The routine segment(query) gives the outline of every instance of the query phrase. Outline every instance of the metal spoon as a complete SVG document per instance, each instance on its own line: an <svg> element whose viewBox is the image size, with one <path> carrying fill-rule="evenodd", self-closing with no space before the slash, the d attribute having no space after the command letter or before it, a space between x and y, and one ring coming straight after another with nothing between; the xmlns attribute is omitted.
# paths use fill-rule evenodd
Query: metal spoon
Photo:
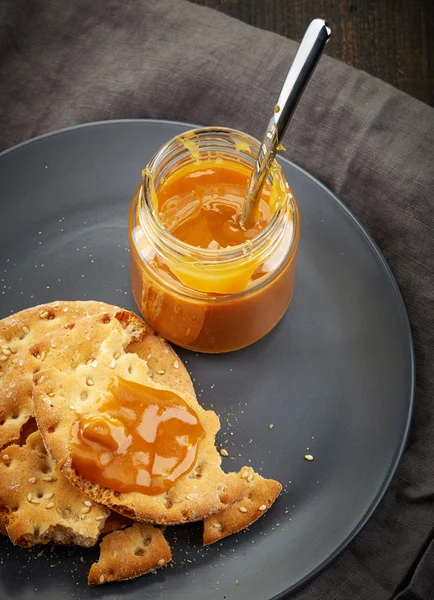
<svg viewBox="0 0 434 600"><path fill-rule="evenodd" d="M331 30L327 22L321 19L315 19L310 24L306 31L286 78L276 105L274 113L269 122L264 136L250 181L246 197L243 204L241 216L241 226L246 228L255 213L263 186L271 164L275 157L278 145L281 141L300 98L310 77L314 70L331 35Z"/></svg>

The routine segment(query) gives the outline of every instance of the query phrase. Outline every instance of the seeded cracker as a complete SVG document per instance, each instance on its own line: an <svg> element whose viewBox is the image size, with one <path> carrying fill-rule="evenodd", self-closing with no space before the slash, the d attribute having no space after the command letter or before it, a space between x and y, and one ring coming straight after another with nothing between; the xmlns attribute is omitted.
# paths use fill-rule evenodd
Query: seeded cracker
<svg viewBox="0 0 434 600"><path fill-rule="evenodd" d="M9 537L14 544L29 547L50 542L61 544L71 544L88 547L96 543L109 512L107 508L96 504L88 500L60 473L55 470L56 465L47 455L39 430L29 435L24 446L10 445L3 453L0 462L0 513L4 520Z"/></svg>
<svg viewBox="0 0 434 600"><path fill-rule="evenodd" d="M220 425L217 415L212 411L206 411L198 404L189 379L179 377L184 367L176 369L173 390L196 411L205 430L205 436L200 445L196 464L192 471L180 479L165 493L153 496L146 495L135 492L119 493L107 488L95 485L81 477L73 468L69 454L69 443L71 427L78 418L94 411L101 394L108 389L112 377L116 375L159 389L170 389L163 380L170 365L176 361L177 357L168 344L160 337L154 348L155 359L159 367L156 375L146 361L128 350L132 343L140 341L153 333L134 313L120 311L115 315L98 315L80 320L72 330L60 330L53 336L57 346L65 348L61 358L54 367L48 369L41 363L39 372L35 375L33 397L37 421L48 450L56 462L62 461L61 471L89 498L129 517L134 520L159 524L178 524L202 519L222 510L242 497L248 484L238 473L225 474L220 468L221 458L213 442ZM44 350L49 353L49 348L36 343L31 349L32 355L40 355ZM169 365L165 370L163 365L163 357Z"/></svg>
<svg viewBox="0 0 434 600"><path fill-rule="evenodd" d="M39 306L25 310L0 321L0 358L6 358L0 361L0 449L10 442L19 443L21 430L33 415L33 405L31 400L33 372L48 355L48 348L42 352L38 359L29 360L28 348L44 336L66 326L72 326L81 318L98 313L105 310L116 310L116 308L100 302L80 302L56 302ZM51 362L55 361L58 353L64 351L49 344Z"/></svg>
<svg viewBox="0 0 434 600"><path fill-rule="evenodd" d="M32 383L32 370L22 370L23 357L29 346L48 333L75 322L79 319L111 308L105 303L90 301L59 301L23 310L0 321L0 448L11 442L25 444L25 437L37 427L32 423L33 407L31 399ZM7 534L4 524L0 515L0 533Z"/></svg>
<svg viewBox="0 0 434 600"><path fill-rule="evenodd" d="M204 520L203 541L204 545L208 545L237 532L249 526L264 514L272 505L280 493L282 488L280 483L271 479L265 479L256 473L249 467L244 467L241 471L241 477L248 482L248 487L243 498L221 512L213 515Z"/></svg>
<svg viewBox="0 0 434 600"><path fill-rule="evenodd" d="M107 582L128 580L145 574L166 565L172 558L171 551L165 539L161 530L149 524L141 524L137 523L121 531L116 531L104 537L100 545L100 560L92 565L88 577L88 583L92 585L99 585Z"/></svg>

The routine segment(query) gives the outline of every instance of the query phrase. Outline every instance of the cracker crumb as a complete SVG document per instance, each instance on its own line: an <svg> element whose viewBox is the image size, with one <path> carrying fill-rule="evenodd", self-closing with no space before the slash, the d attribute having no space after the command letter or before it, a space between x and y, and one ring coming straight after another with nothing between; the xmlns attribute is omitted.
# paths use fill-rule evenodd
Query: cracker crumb
<svg viewBox="0 0 434 600"><path fill-rule="evenodd" d="M228 457L229 455L226 449L222 448L220 450L220 454L224 457Z"/></svg>
<svg viewBox="0 0 434 600"><path fill-rule="evenodd" d="M269 429L271 429L275 426L273 424L269 424L268 428L269 426Z"/></svg>

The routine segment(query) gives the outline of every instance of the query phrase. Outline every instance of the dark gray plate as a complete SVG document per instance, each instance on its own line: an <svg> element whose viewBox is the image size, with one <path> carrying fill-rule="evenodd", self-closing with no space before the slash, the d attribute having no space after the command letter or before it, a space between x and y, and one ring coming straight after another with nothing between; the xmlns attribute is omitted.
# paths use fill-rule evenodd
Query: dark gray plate
<svg viewBox="0 0 434 600"><path fill-rule="evenodd" d="M195 378L196 391L205 407L213 407L222 418L222 431L219 437L231 455L223 462L228 469L236 469L247 463L282 482L285 488L272 510L248 531L203 550L200 545L201 525L173 528L168 534L173 543L175 566L134 581L88 589L85 575L98 550L39 547L30 551L14 547L5 539L0 540L0 597L26 599L59 597L82 600L88 598L203 600L202 598L266 600L284 597L330 562L362 528L382 497L400 458L410 421L413 391L413 360L411 336L405 308L390 270L367 233L335 196L301 169L282 159L283 167L300 206L301 228L296 289L293 301L281 324L264 339L244 351L221 356L200 356L184 351L179 352ZM0 155L1 204L0 227L1 317L35 304L60 299L97 299L135 309L130 289L127 220L129 204L144 165L163 142L189 127L182 124L150 121L116 121L77 127L32 140ZM303 459L306 452L315 456L313 463Z"/></svg>

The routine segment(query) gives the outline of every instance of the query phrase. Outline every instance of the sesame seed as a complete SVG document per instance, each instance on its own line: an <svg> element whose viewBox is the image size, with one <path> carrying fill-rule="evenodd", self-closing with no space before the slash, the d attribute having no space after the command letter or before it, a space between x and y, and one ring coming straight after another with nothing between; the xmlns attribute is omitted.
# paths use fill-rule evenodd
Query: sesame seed
<svg viewBox="0 0 434 600"><path fill-rule="evenodd" d="M120 358L121 354L120 352L116 352L113 356L114 359L117 360Z"/></svg>
<svg viewBox="0 0 434 600"><path fill-rule="evenodd" d="M254 477L254 473L252 472L251 472L248 477L247 480L249 482L253 481Z"/></svg>
<svg viewBox="0 0 434 600"><path fill-rule="evenodd" d="M89 386L93 386L94 384L93 380L90 378L88 378L86 382L87 385Z"/></svg>
<svg viewBox="0 0 434 600"><path fill-rule="evenodd" d="M43 481L50 482L54 480L53 476L51 475L44 475L42 478Z"/></svg>
<svg viewBox="0 0 434 600"><path fill-rule="evenodd" d="M246 479L248 478L250 474L249 471L245 470L247 471L245 471L241 474L241 478Z"/></svg>
<svg viewBox="0 0 434 600"><path fill-rule="evenodd" d="M105 579L104 575L101 575L99 579L99 583L101 584L104 583Z"/></svg>
<svg viewBox="0 0 434 600"><path fill-rule="evenodd" d="M40 360L43 361L44 361L44 360L46 356L46 355L45 351L42 351L40 355Z"/></svg>
<svg viewBox="0 0 434 600"><path fill-rule="evenodd" d="M84 514L88 513L90 511L90 507L87 506L83 508L82 507L81 512Z"/></svg>
<svg viewBox="0 0 434 600"><path fill-rule="evenodd" d="M27 498L27 499L30 503L32 499L32 494L30 493L28 493Z"/></svg>
<svg viewBox="0 0 434 600"><path fill-rule="evenodd" d="M44 311L40 313L40 318L43 319L47 318L48 316L48 312L46 311Z"/></svg>
<svg viewBox="0 0 434 600"><path fill-rule="evenodd" d="M161 559L158 561L158 565L161 566L165 565L166 561L163 559Z"/></svg>
<svg viewBox="0 0 434 600"><path fill-rule="evenodd" d="M176 360L174 363L174 368L177 369L179 368L179 362Z"/></svg>
<svg viewBox="0 0 434 600"><path fill-rule="evenodd" d="M54 507L55 503L54 505L54 502L49 502L48 504L47 502L46 509L50 509Z"/></svg>
<svg viewBox="0 0 434 600"><path fill-rule="evenodd" d="M29 477L29 483L32 484L36 483L36 479L35 477L31 477L30 479Z"/></svg>
<svg viewBox="0 0 434 600"><path fill-rule="evenodd" d="M313 461L314 459L315 458L311 455L309 454L305 454L307 455L304 455L305 460L309 461Z"/></svg>
<svg viewBox="0 0 434 600"><path fill-rule="evenodd" d="M263 504L257 509L260 511L265 511L266 509L267 508L265 504Z"/></svg>
<svg viewBox="0 0 434 600"><path fill-rule="evenodd" d="M239 510L242 513L247 513L247 509L245 507L241 506L240 505Z"/></svg>
<svg viewBox="0 0 434 600"><path fill-rule="evenodd" d="M27 326L23 326L23 331L26 335L30 333L30 331L28 327Z"/></svg>
<svg viewBox="0 0 434 600"><path fill-rule="evenodd" d="M90 507L92 506L92 502L89 500L84 500L83 503L85 506Z"/></svg>
<svg viewBox="0 0 434 600"><path fill-rule="evenodd" d="M165 374L165 370L162 369L156 372L160 375L164 375Z"/></svg>
<svg viewBox="0 0 434 600"><path fill-rule="evenodd" d="M2 349L2 353L7 356L10 356L11 355L11 351L9 349L3 348Z"/></svg>
<svg viewBox="0 0 434 600"><path fill-rule="evenodd" d="M0 361L4 362L5 361L9 358L7 357L9 356L3 355L0 356Z"/></svg>
<svg viewBox="0 0 434 600"><path fill-rule="evenodd" d="M213 524L213 527L219 530L223 529L222 528L222 527L221 523L216 522L216 523Z"/></svg>
<svg viewBox="0 0 434 600"><path fill-rule="evenodd" d="M105 516L99 516L94 519L97 521L98 521L102 520L106 518Z"/></svg>
<svg viewBox="0 0 434 600"><path fill-rule="evenodd" d="M49 492L49 493L45 495L46 500L47 499L51 499L52 498L54 494L53 492Z"/></svg>
<svg viewBox="0 0 434 600"><path fill-rule="evenodd" d="M269 424L268 428L269 426L269 429L271 429L275 426L273 424Z"/></svg>
<svg viewBox="0 0 434 600"><path fill-rule="evenodd" d="M10 460L10 456L8 454L4 454L2 457L3 461L8 461Z"/></svg>
<svg viewBox="0 0 434 600"><path fill-rule="evenodd" d="M46 395L48 395L48 397L52 398L56 395L55 394L54 392L50 392Z"/></svg>
<svg viewBox="0 0 434 600"><path fill-rule="evenodd" d="M43 375L39 378L38 383L39 384L41 384L45 382L46 378L47 377Z"/></svg>
<svg viewBox="0 0 434 600"><path fill-rule="evenodd" d="M222 448L221 450L220 448L220 454L224 457L230 456L229 455L226 449Z"/></svg>

